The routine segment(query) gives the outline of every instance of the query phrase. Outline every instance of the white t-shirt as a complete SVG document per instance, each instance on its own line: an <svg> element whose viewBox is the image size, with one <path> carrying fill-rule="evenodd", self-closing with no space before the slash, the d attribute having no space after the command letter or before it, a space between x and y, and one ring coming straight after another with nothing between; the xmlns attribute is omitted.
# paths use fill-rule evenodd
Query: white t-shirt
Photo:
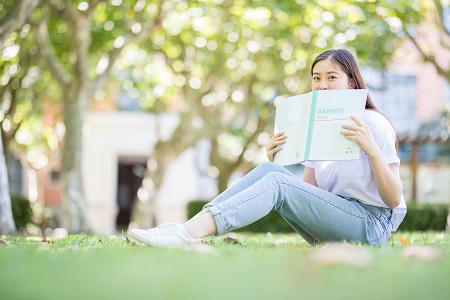
<svg viewBox="0 0 450 300"><path fill-rule="evenodd" d="M359 158L355 160L337 161L307 161L303 163L306 166L315 169L315 177L319 188L340 196L346 198L353 198L358 200L363 203L380 207L388 207L382 200L377 190L375 178L367 155L361 149ZM372 110L365 110L362 120L369 127L372 134L381 151L386 163L400 165L400 161L395 148L396 135L392 126L386 118L381 114ZM402 194L400 205L393 210L396 216L392 231L396 231L406 214L406 203Z"/></svg>

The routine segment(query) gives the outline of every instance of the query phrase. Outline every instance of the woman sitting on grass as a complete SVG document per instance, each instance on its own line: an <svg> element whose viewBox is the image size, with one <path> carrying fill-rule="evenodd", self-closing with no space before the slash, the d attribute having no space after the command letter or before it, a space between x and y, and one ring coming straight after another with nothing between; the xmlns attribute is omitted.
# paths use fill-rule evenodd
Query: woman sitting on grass
<svg viewBox="0 0 450 300"><path fill-rule="evenodd" d="M371 245L381 245L386 243L392 232L397 230L406 213L406 209L399 172L400 161L397 154L395 131L388 119L380 113L368 94L365 109L362 120L352 117L358 126L343 125L341 133L344 137L357 143L362 150L357 160L339 161L308 161L303 163L305 167L303 182L283 167L272 163L275 154L281 149L286 137L282 132L273 136L266 146L266 155L271 162L262 163L233 185L204 206L203 210L185 223L166 223L148 230L134 229L129 230L130 236L149 245L165 247L176 247L199 244L202 238L213 234L220 235L252 223L267 215L270 211L275 210L309 243L313 245L329 241L359 242ZM341 49L327 51L319 55L311 65L312 90L350 89L365 89L366 87L354 58L350 52Z"/></svg>

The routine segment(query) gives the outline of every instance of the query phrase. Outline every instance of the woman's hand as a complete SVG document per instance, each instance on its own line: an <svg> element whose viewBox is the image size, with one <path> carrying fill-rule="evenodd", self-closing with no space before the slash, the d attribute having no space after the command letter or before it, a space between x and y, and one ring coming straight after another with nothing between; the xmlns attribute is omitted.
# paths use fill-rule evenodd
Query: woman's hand
<svg viewBox="0 0 450 300"><path fill-rule="evenodd" d="M273 136L266 145L265 150L266 148L266 154L269 160L269 161L273 162L274 158L274 154L282 149L282 147L277 145L279 145L284 144L286 140L286 137L283 132L279 132Z"/></svg>
<svg viewBox="0 0 450 300"><path fill-rule="evenodd" d="M343 131L340 132L344 137L353 141L357 143L360 148L369 156L371 156L380 151L376 142L368 126L354 116L351 116L352 120L354 120L357 125L342 125Z"/></svg>
<svg viewBox="0 0 450 300"><path fill-rule="evenodd" d="M401 203L402 187L398 167L396 164L386 164L380 149L377 144L368 126L356 118L352 116L352 118L357 124L357 126L347 125L342 126L345 130L340 133L348 139L355 141L367 155L370 162L377 186L378 193L385 204L392 209L396 207Z"/></svg>

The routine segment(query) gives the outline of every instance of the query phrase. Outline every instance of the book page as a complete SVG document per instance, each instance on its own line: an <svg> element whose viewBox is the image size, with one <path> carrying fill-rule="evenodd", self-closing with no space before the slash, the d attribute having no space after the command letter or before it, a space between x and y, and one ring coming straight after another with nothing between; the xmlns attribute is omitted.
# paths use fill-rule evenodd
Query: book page
<svg viewBox="0 0 450 300"><path fill-rule="evenodd" d="M298 163L304 160L305 150L308 128L312 93L306 93L308 94L303 94L281 100L277 106L275 122L275 134L279 132L284 132L287 137L286 142L282 145L283 149L276 153L274 157L274 162L280 165L288 165Z"/></svg>
<svg viewBox="0 0 450 300"><path fill-rule="evenodd" d="M309 160L343 160L356 159L359 157L360 149L356 143L343 137L341 133L343 124L357 125L351 118L352 114L361 120L364 112L367 94L367 90L329 90L327 91L319 91L317 99L313 130L311 139Z"/></svg>

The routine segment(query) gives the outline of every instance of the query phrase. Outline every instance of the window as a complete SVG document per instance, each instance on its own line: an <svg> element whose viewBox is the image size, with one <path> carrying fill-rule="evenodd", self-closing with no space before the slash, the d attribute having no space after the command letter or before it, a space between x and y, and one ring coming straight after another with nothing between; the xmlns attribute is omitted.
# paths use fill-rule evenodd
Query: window
<svg viewBox="0 0 450 300"><path fill-rule="evenodd" d="M50 182L52 185L56 185L60 183L60 172L57 170L52 170L50 173Z"/></svg>
<svg viewBox="0 0 450 300"><path fill-rule="evenodd" d="M413 131L417 129L419 124L416 118L416 77L411 75L404 75L389 73L382 74L382 85L380 90L378 91L377 95L376 103L380 110L387 115L395 127L397 132L408 131Z"/></svg>

